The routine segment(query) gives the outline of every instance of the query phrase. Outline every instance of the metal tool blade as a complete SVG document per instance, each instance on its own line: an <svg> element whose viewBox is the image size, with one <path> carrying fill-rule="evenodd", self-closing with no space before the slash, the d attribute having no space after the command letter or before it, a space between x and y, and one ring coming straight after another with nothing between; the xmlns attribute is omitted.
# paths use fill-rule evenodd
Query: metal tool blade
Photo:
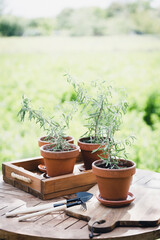
<svg viewBox="0 0 160 240"><path fill-rule="evenodd" d="M86 202L92 198L93 196L93 194L86 192L79 192L75 195L77 195L77 199L78 197L82 202Z"/></svg>
<svg viewBox="0 0 160 240"><path fill-rule="evenodd" d="M83 208L84 209L86 210L87 209L86 202L92 198L93 194L86 192L79 192L75 195L78 197L71 199L67 200L67 204L66 206L67 208L78 205L81 205Z"/></svg>

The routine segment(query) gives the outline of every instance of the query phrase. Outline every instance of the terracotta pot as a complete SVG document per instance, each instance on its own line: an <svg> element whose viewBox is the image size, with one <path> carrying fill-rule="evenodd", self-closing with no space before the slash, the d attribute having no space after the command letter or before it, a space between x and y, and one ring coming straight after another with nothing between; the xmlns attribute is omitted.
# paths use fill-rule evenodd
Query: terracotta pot
<svg viewBox="0 0 160 240"><path fill-rule="evenodd" d="M125 168L117 169L111 169L103 168L99 166L101 164L105 162L103 160L99 160L95 161L92 165L92 168L93 172L96 176L97 181L100 194L100 195L103 199L115 201L121 200L125 200L127 197L129 190L130 185L132 180L132 176L135 174L136 170L136 165L133 161L121 159L121 164L122 162L124 166L127 166Z"/></svg>
<svg viewBox="0 0 160 240"><path fill-rule="evenodd" d="M49 144L50 142L46 140L47 136L42 136L44 137L40 137L38 140L38 143L39 147L40 147L46 144ZM74 144L74 138L72 136L68 136L64 138L69 142L69 143ZM54 138L53 137L49 137L50 140L53 140L54 143Z"/></svg>
<svg viewBox="0 0 160 240"><path fill-rule="evenodd" d="M94 143L86 143L85 140L89 140L89 136L88 138L82 138L78 140L78 144L80 147L82 156L84 163L85 169L87 170L92 169L92 164L95 160L99 159L99 156L97 156L102 154L102 151L98 151L94 153L91 152L96 149L100 146L100 144ZM104 156L107 157L107 155Z"/></svg>
<svg viewBox="0 0 160 240"><path fill-rule="evenodd" d="M73 172L74 165L79 154L79 147L75 145L71 144L69 144L73 149L74 150L67 151L55 152L50 150L52 146L51 144L47 144L40 147L41 155L44 159L44 161L46 168L48 176L53 177L71 173Z"/></svg>

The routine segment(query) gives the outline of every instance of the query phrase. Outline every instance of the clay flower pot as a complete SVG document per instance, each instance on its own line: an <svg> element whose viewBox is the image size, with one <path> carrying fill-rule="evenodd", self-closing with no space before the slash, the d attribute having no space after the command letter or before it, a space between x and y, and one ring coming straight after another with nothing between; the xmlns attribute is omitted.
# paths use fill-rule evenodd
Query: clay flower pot
<svg viewBox="0 0 160 240"><path fill-rule="evenodd" d="M92 164L94 161L99 159L99 156L97 156L102 154L102 151L101 150L97 151L94 153L91 152L96 149L100 146L100 144L94 143L86 143L85 141L89 140L89 136L88 138L82 138L78 140L78 146L80 146L82 156L84 163L85 169L88 170L92 169ZM104 156L107 157L107 155Z"/></svg>
<svg viewBox="0 0 160 240"><path fill-rule="evenodd" d="M72 150L66 151L51 151L53 144L47 144L40 147L41 155L44 159L44 161L46 168L48 176L53 177L71 173L73 172L74 165L79 154L79 147L73 144L69 144Z"/></svg>
<svg viewBox="0 0 160 240"><path fill-rule="evenodd" d="M51 143L47 140L51 140L49 141L53 140L54 143L54 138L52 137L42 136L44 137L40 137L38 140L38 143L39 147L43 146L43 145ZM74 144L74 138L71 136L66 136L68 137L64 137L69 143ZM47 139L48 138L50 139Z"/></svg>
<svg viewBox="0 0 160 240"><path fill-rule="evenodd" d="M132 180L132 176L135 174L136 170L136 165L133 161L121 159L120 161L122 165L123 163L124 168L116 169L108 169L101 166L105 164L103 160L98 160L94 162L93 161L92 168L93 172L96 176L98 186L100 194L100 195L103 199L115 201L123 200L127 200L126 199L128 195L130 185Z"/></svg>

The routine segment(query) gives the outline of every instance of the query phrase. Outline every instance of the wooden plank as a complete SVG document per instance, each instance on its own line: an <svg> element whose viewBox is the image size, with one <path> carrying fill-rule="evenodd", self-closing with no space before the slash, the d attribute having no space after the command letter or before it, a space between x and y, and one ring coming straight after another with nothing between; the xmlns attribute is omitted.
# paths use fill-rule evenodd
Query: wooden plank
<svg viewBox="0 0 160 240"><path fill-rule="evenodd" d="M48 194L43 195L42 198L43 200L47 200L58 197L65 196L69 194L73 194L81 191L87 191L96 184L91 184L89 185L76 187L71 189L68 189L63 191L59 191Z"/></svg>
<svg viewBox="0 0 160 240"><path fill-rule="evenodd" d="M42 157L38 157L34 158L28 159L23 159L19 161L13 161L10 163L16 166L21 167L29 171L33 171L32 172L37 170L37 166L40 164L44 164L44 161Z"/></svg>
<svg viewBox="0 0 160 240"><path fill-rule="evenodd" d="M49 226L53 227L55 224L60 224L63 220L65 216L65 218L67 217L64 213L58 212L52 212L54 213L47 214L43 216L35 217L35 221L33 222L37 222L35 223L41 225L45 228L46 225Z"/></svg>
<svg viewBox="0 0 160 240"><path fill-rule="evenodd" d="M88 230L88 226L87 222L80 220L76 220L75 222L71 224L67 227L65 228L69 230L69 229L73 230L74 229L78 229L76 230L82 229L86 227L87 227Z"/></svg>
<svg viewBox="0 0 160 240"><path fill-rule="evenodd" d="M90 170L86 172L80 172L77 174L69 174L52 178L44 180L42 180L43 184L42 190L43 188L43 194L47 194L49 193L62 191L78 187L89 185L96 183L96 178L94 174L93 175L92 170Z"/></svg>
<svg viewBox="0 0 160 240"><path fill-rule="evenodd" d="M71 226L75 224L78 220L76 218L70 217L66 217L66 219L62 222L61 223L61 224L54 225L54 228L55 226L57 230L60 229L58 230L62 229L66 230L67 229Z"/></svg>
<svg viewBox="0 0 160 240"><path fill-rule="evenodd" d="M27 170L32 171L33 171L34 168L37 168L38 164L44 164L44 162L43 157L40 156L36 157L28 158L16 160L7 162L3 162L2 165L2 166L5 165L9 165L7 164L15 165L21 167L22 167Z"/></svg>
<svg viewBox="0 0 160 240"><path fill-rule="evenodd" d="M12 203L11 203L4 208L0 210L0 216L4 216L6 212L9 212L19 208L25 205L24 202L23 203L20 199L19 202L17 199L16 204L14 203L16 202Z"/></svg>
<svg viewBox="0 0 160 240"><path fill-rule="evenodd" d="M141 184L141 185L145 184L148 180L153 178L154 177L156 173L152 171L149 171L140 169L136 169L136 173L133 177L133 179L132 183L135 184Z"/></svg>

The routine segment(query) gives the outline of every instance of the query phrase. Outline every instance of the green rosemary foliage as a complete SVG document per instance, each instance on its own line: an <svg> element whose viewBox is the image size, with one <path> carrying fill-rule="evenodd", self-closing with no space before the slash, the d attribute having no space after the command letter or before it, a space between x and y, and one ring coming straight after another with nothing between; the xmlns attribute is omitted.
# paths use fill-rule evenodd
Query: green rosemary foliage
<svg viewBox="0 0 160 240"><path fill-rule="evenodd" d="M86 113L85 124L87 131L82 137L89 137L89 142L94 143L100 143L100 147L94 151L102 150L102 155L98 156L102 159L106 161L106 166L110 168L118 168L118 159L127 157L126 146L131 144L134 139L133 135L122 141L115 141L115 133L120 130L121 125L123 116L127 111L128 103L126 99L126 94L123 88L116 89L109 85L104 81L93 82L91 86L92 86L92 95L87 91L84 83L78 83L68 74L66 74L68 82L71 83L77 95L77 101L82 108L81 111ZM106 158L102 157L105 155L109 156Z"/></svg>
<svg viewBox="0 0 160 240"><path fill-rule="evenodd" d="M130 136L125 139L121 141L118 141L113 138L115 137L113 137L109 140L105 146L101 147L100 145L99 150L102 150L102 154L100 155L98 155L100 159L105 160L106 167L112 169L116 169L121 168L120 161L120 159L127 159L128 154L126 151L126 146L130 146L132 145L135 138L134 136ZM106 156L108 157L104 157L104 155ZM97 151L97 150L98 149L94 150Z"/></svg>
<svg viewBox="0 0 160 240"><path fill-rule="evenodd" d="M118 131L120 126L122 122L122 115L125 114L128 106L126 99L126 95L124 89L114 89L112 86L108 86L105 81L92 82L92 87L97 90L90 96L89 93L85 88L84 83L78 83L67 73L67 79L69 83L71 83L77 95L77 101L82 107L81 111L86 113L85 124L86 129L87 127L87 132L83 136L90 137L91 142L104 142L111 138L110 135ZM119 102L116 98L120 97L116 93L120 93L121 98Z"/></svg>
<svg viewBox="0 0 160 240"><path fill-rule="evenodd" d="M72 117L72 115L70 111L68 114L65 114L64 111L61 115L61 119L60 121L56 121L54 118L54 117L47 118L45 117L43 112L41 108L37 110L33 108L32 109L31 102L27 97L23 96L22 97L22 105L20 111L18 112L18 116L19 116L21 121L24 121L28 113L28 118L31 122L33 119L36 123L40 125L40 128L44 128L42 129L46 132L47 138L46 140L52 143L54 138L54 144L52 144L52 149L49 150L56 151L65 151L70 149L70 145L68 143L64 138L66 136L65 132L69 127L69 123Z"/></svg>

